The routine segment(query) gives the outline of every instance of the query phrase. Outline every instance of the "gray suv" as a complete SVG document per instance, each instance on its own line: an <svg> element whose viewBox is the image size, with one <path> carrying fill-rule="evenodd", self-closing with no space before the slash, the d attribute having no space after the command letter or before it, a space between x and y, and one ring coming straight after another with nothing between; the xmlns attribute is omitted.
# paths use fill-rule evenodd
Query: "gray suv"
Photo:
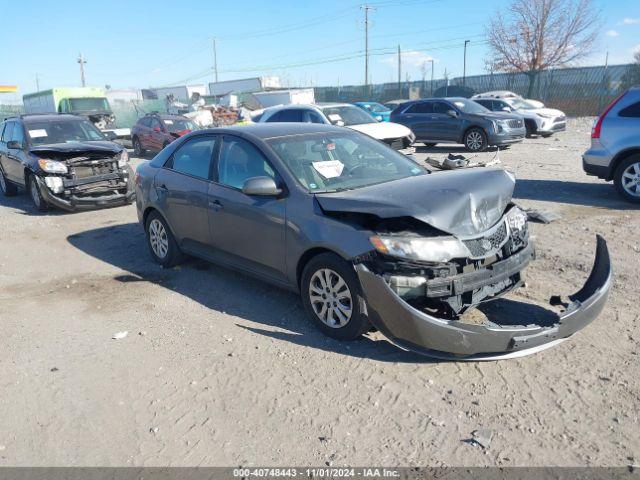
<svg viewBox="0 0 640 480"><path fill-rule="evenodd" d="M150 162L139 165L136 176L137 208L153 260L166 267L176 264L185 253L240 270L299 293L309 317L323 333L340 340L353 340L374 327L401 348L449 358L500 358L531 353L560 342L593 321L604 306L613 278L605 240L599 237L593 273L562 311L518 303L521 319L499 309L484 322L465 322L465 312L517 289L523 284L522 270L534 259L534 248L528 234L527 215L511 201L515 178L502 169L477 169L432 173L368 135L346 128L314 123L260 123L246 126L202 130L188 134L169 145Z"/></svg>
<svg viewBox="0 0 640 480"><path fill-rule="evenodd" d="M584 171L589 175L593 175L608 181L613 180L615 187L621 196L632 203L640 203L640 85L631 88L612 102L595 121L591 134L591 148L584 153L582 157Z"/></svg>
<svg viewBox="0 0 640 480"><path fill-rule="evenodd" d="M428 146L433 146L439 143L462 143L468 151L477 152L483 151L491 145L502 147L522 141L526 133L524 121L521 115L502 112L493 112L473 101L462 97L443 98L413 101L402 104L392 111L390 121L410 127L416 137L416 141L422 142Z"/></svg>

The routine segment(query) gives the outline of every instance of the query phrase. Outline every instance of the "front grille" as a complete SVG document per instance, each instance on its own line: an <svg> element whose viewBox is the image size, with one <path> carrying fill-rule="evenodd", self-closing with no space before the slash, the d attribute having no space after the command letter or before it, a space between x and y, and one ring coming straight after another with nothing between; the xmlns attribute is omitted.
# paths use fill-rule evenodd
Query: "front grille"
<svg viewBox="0 0 640 480"><path fill-rule="evenodd" d="M484 258L497 252L507 241L507 230L506 223L503 219L500 224L489 231L484 236L473 239L463 241L466 246L469 250L473 258Z"/></svg>
<svg viewBox="0 0 640 480"><path fill-rule="evenodd" d="M522 128L523 126L523 121L518 119L514 119L512 120L508 120L507 124L509 127L510 128Z"/></svg>
<svg viewBox="0 0 640 480"><path fill-rule="evenodd" d="M102 159L100 160L95 160L72 164L70 171L71 175L75 178L80 179L117 172L118 170L117 160L113 159Z"/></svg>
<svg viewBox="0 0 640 480"><path fill-rule="evenodd" d="M566 116L564 115L560 115L562 116L559 116L554 119L554 123L563 122L567 121L566 120Z"/></svg>

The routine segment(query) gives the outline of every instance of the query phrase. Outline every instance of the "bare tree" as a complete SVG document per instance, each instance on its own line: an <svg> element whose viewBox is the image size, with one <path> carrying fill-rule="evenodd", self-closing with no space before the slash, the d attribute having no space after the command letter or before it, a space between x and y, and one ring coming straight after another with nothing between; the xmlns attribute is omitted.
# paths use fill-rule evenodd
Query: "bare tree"
<svg viewBox="0 0 640 480"><path fill-rule="evenodd" d="M494 71L523 72L529 77L528 96L532 96L538 72L546 69L568 65L588 55L596 38L600 24L598 13L591 0L513 0L505 14L498 12L488 27L488 40L492 55L490 63Z"/></svg>
<svg viewBox="0 0 640 480"><path fill-rule="evenodd" d="M621 80L622 88L628 88L634 85L640 85L640 50L634 53L634 62L628 68Z"/></svg>

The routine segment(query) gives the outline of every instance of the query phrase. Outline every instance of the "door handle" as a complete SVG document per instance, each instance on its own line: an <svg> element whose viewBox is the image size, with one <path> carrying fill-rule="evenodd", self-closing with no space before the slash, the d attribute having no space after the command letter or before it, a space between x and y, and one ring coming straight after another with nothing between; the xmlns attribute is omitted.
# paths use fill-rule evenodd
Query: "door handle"
<svg viewBox="0 0 640 480"><path fill-rule="evenodd" d="M217 200L211 200L209 201L209 205L214 211L218 211L222 209L223 207L223 205Z"/></svg>

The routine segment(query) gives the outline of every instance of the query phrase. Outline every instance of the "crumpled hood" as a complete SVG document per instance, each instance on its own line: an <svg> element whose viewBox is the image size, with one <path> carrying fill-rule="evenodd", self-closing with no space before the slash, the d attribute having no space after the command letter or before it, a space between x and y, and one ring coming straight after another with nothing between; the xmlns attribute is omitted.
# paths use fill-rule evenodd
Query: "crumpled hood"
<svg viewBox="0 0 640 480"><path fill-rule="evenodd" d="M378 122L374 123L357 125L350 125L349 128L359 131L379 140L407 137L411 135L411 130L403 125L390 122Z"/></svg>
<svg viewBox="0 0 640 480"><path fill-rule="evenodd" d="M427 174L343 192L316 194L316 198L324 211L373 214L381 218L412 217L447 233L462 237L478 235L494 225L502 216L512 197L515 184L514 177L501 169L479 169L473 169Z"/></svg>
<svg viewBox="0 0 640 480"><path fill-rule="evenodd" d="M114 155L122 151L123 147L111 141L85 141L81 142L76 142L49 144L34 146L29 149L33 154L46 153L71 153L75 154L80 153L103 153L109 155Z"/></svg>

